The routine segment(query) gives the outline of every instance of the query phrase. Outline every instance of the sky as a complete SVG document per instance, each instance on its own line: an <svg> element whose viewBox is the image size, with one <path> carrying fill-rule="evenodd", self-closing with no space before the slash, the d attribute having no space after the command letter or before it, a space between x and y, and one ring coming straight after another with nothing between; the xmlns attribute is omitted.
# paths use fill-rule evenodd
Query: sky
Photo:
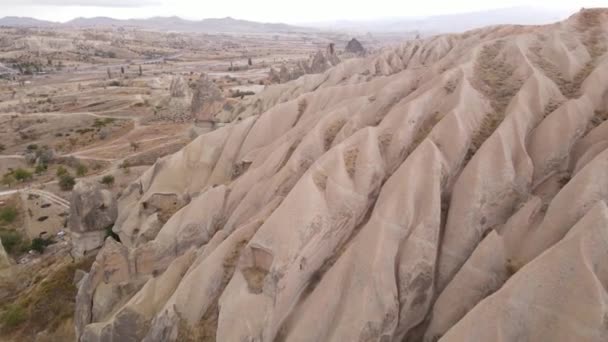
<svg viewBox="0 0 608 342"><path fill-rule="evenodd" d="M341 20L371 20L392 17L419 17L480 11L492 9L527 6L550 9L578 11L582 7L608 7L608 0L440 0L409 1L405 0L301 0L297 2L286 0L72 0L0 0L0 17L9 16L26 16L40 19L65 22L76 17L85 17L104 16L122 19L135 18L146 18L156 16L177 16L187 19L197 20L205 18L220 18L229 16L234 18L265 22L281 22L293 24Z"/></svg>

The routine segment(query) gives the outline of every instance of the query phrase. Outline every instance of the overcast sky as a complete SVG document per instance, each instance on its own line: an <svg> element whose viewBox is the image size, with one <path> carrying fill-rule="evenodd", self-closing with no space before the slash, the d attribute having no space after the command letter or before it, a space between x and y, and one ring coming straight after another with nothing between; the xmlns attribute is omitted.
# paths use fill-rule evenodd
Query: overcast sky
<svg viewBox="0 0 608 342"><path fill-rule="evenodd" d="M416 17L467 12L509 7L530 6L560 10L568 9L574 12L583 7L608 7L608 0L433 0L410 1L406 0L301 0L297 2L285 0L73 0L0 0L0 17L9 16L26 16L55 21L65 21L78 17L105 16L124 19L131 18L143 18L155 16L178 16L189 19L213 18L230 16L235 18L269 22L299 23L338 20L360 20L390 17Z"/></svg>

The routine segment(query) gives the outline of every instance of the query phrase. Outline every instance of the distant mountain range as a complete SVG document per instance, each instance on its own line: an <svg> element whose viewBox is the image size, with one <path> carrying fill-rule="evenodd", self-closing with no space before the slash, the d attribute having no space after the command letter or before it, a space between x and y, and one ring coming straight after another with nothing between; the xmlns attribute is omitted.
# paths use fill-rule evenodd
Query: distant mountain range
<svg viewBox="0 0 608 342"><path fill-rule="evenodd" d="M205 19L198 21L187 20L177 17L157 17L146 19L132 19L122 20L105 17L83 18L77 18L65 23L52 22L25 17L7 17L0 19L0 26L33 27L80 27L84 28L101 27L128 27L153 30L170 31L195 32L271 33L325 31L338 31L358 33L375 32L418 32L429 34L455 32L461 32L480 27L504 24L536 25L560 21L568 17L573 12L568 10L552 10L527 7L516 7L486 11L417 18L399 17L365 21L337 21L308 23L301 26L295 26L279 23L263 23L231 18Z"/></svg>
<svg viewBox="0 0 608 342"><path fill-rule="evenodd" d="M435 34L442 33L463 32L471 29L504 24L527 25L536 25L552 23L562 20L570 16L575 11L567 10L553 10L528 7L514 7L484 11L416 18L412 17L398 17L364 21L339 21L310 23L304 25L326 30L333 30L357 32L410 32L414 31Z"/></svg>
<svg viewBox="0 0 608 342"><path fill-rule="evenodd" d="M250 21L234 19L229 17L225 18L207 19L196 21L187 20L177 17L157 17L146 19L130 19L124 20L105 17L83 18L77 18L65 23L61 23L42 20L26 17L5 17L0 19L0 26L21 27L40 27L44 28L53 27L75 27L79 28L110 27L130 27L134 28L167 31L198 32L268 33L297 32L313 31L316 29L295 26L279 23L262 23Z"/></svg>

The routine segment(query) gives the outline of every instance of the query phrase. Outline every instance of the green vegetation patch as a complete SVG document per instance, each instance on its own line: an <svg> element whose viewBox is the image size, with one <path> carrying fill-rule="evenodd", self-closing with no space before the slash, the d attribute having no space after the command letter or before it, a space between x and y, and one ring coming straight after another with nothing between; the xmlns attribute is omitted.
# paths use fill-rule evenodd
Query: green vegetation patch
<svg viewBox="0 0 608 342"><path fill-rule="evenodd" d="M0 229L0 238L2 242L3 247L8 254L12 256L17 256L28 251L30 246L28 241L23 235L18 232L14 230Z"/></svg>
<svg viewBox="0 0 608 342"><path fill-rule="evenodd" d="M4 222L5 223L10 223L14 222L18 215L18 213L17 209L11 206L7 207L5 207L1 209L0 210L0 221Z"/></svg>
<svg viewBox="0 0 608 342"><path fill-rule="evenodd" d="M14 332L17 328L22 329L33 335L43 330L54 331L65 321L73 317L74 312L77 289L73 283L74 275L77 269L89 270L94 260L93 256L77 262L68 262L60 266L46 277L38 281L29 292L4 307L0 316L0 323L4 333Z"/></svg>

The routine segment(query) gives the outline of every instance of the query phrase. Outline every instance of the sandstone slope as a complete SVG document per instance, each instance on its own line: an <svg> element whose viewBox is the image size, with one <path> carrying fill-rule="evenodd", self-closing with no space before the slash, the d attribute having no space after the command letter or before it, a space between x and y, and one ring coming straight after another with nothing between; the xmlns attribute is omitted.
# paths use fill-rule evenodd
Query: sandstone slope
<svg viewBox="0 0 608 342"><path fill-rule="evenodd" d="M118 218L113 228L122 242L107 239L90 271L80 283L75 321L81 341L604 341L608 340L608 176L608 56L608 10L584 10L563 22L543 27L502 26L414 41L364 58L347 60L322 74L307 75L289 83L272 86L231 111L216 116L227 125L198 138L178 152L159 161L124 192L118 203Z"/></svg>

